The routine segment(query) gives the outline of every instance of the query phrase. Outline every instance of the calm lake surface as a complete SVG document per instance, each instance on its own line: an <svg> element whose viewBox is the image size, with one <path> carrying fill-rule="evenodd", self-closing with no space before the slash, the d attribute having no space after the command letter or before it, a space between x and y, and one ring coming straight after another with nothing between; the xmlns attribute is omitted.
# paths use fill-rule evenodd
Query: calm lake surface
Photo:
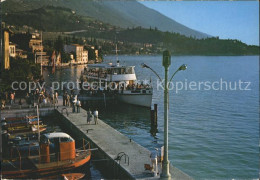
<svg viewBox="0 0 260 180"><path fill-rule="evenodd" d="M172 164L186 173L195 179L258 179L259 155L259 56L172 56L172 62L169 75L171 75L183 64L188 64L188 69L177 73L173 80L174 84L180 88L180 83L183 83L184 88L176 93L176 86L169 92L169 159ZM141 69L140 64L145 63L152 67L163 79L164 75L164 70L162 66L162 56L119 56L120 64L130 65L134 65L138 79L143 80L151 78L154 88L153 103L158 104L158 133L154 134L150 132L150 109L123 104L109 105L105 108L100 109L100 118L113 127L143 146L151 150L163 146L163 92L162 88L157 89L157 77L148 69ZM55 75L50 75L45 71L44 75L47 82L55 80L60 81L74 81L79 78L83 66L79 66L67 69L56 71ZM104 62L115 62L115 56L106 56ZM243 82L250 82L247 88L248 90L244 90L248 83L240 83ZM200 91L198 83L201 82ZM193 86L195 82L198 86ZM186 82L187 88L184 87Z"/></svg>

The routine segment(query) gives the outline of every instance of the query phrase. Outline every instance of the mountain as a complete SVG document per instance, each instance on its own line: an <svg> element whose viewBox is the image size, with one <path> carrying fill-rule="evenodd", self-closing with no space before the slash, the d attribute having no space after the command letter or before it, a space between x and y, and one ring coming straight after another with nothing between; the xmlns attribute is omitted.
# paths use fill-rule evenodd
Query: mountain
<svg viewBox="0 0 260 180"><path fill-rule="evenodd" d="M87 32L96 31L100 29L104 29L112 26L101 22L89 17L81 16L74 14L71 9L61 7L45 6L40 8L31 10L16 12L11 12L3 14L2 17L7 24L22 27L25 25L32 27L36 29L41 30L48 32L67 32L81 30L86 28Z"/></svg>
<svg viewBox="0 0 260 180"><path fill-rule="evenodd" d="M185 26L163 15L156 11L149 8L134 0L121 1L89 0L7 0L2 3L2 13L10 13L33 10L38 9L44 6L51 6L68 8L74 10L78 15L92 17L100 21L113 25L125 28L130 27L135 27L140 26L146 28L156 28L162 31L176 32L182 34L186 36L190 36L198 38L204 38L209 36L209 35L196 31Z"/></svg>

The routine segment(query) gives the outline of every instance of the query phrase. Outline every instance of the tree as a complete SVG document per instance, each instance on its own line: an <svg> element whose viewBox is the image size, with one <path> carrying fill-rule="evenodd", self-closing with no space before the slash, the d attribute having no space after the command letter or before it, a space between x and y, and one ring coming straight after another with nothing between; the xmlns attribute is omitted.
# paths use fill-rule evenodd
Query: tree
<svg viewBox="0 0 260 180"><path fill-rule="evenodd" d="M55 41L54 46L55 50L59 52L64 52L64 42L61 37L62 36L58 36L58 39Z"/></svg>
<svg viewBox="0 0 260 180"><path fill-rule="evenodd" d="M88 51L88 59L91 60L96 60L96 57L95 50L91 48L86 48Z"/></svg>

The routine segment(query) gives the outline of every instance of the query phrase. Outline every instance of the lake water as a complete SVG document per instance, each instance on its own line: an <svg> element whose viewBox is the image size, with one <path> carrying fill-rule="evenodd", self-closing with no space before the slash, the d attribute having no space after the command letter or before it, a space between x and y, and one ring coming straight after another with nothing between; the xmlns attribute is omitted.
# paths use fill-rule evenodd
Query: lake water
<svg viewBox="0 0 260 180"><path fill-rule="evenodd" d="M188 64L187 70L178 72L173 79L174 84L180 88L182 83L184 88L176 93L176 86L170 91L169 96L169 159L172 165L180 169L195 179L258 179L259 153L259 56L172 56L172 61L169 75L176 71L181 64ZM163 146L163 91L161 88L157 89L157 77L148 69L141 69L140 64L144 62L154 69L163 79L164 75L164 70L162 66L162 56L119 56L121 64L130 65L134 65L138 79L143 80L151 78L154 88L153 103L158 104L158 133L154 134L150 132L150 109L123 104L109 105L105 108L100 109L100 118L113 127L143 146L151 150L155 148ZM67 81L76 80L80 75L83 66L69 68L61 71L57 71L55 75L50 75L45 71L44 75L48 83L50 80ZM115 56L105 56L105 62L111 62L111 59L115 61Z"/></svg>

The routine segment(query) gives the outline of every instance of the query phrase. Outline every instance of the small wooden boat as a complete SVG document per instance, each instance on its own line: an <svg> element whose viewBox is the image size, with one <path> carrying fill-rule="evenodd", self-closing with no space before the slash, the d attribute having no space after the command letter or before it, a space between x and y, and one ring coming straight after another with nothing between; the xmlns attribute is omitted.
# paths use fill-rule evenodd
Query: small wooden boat
<svg viewBox="0 0 260 180"><path fill-rule="evenodd" d="M25 133L33 131L32 132L39 130L38 129L38 125L33 125L31 126L25 126L9 127L7 129L8 133L14 134L19 133L23 133L23 132ZM39 125L39 129L42 129L46 127L46 125Z"/></svg>
<svg viewBox="0 0 260 180"><path fill-rule="evenodd" d="M28 121L26 120L16 121L6 122L2 122L2 127L13 127L22 126L26 126L33 125L38 123L38 121L33 119L33 120ZM40 124L42 121L39 121Z"/></svg>
<svg viewBox="0 0 260 180"><path fill-rule="evenodd" d="M38 132L38 128L34 129L36 128L32 129L34 130L30 129L25 131L18 132L14 132L8 133L8 132L7 130L7 134L9 134L9 140L11 137L11 139L16 137L17 136L22 135L26 135L37 134ZM44 127L40 127L39 130L39 132L42 132L46 130L48 128Z"/></svg>
<svg viewBox="0 0 260 180"><path fill-rule="evenodd" d="M56 175L61 174L67 171L70 171L85 164L90 161L91 155L90 145L85 143L83 140L83 145L80 149L76 149L75 144L75 140L66 133L49 133L41 135L39 146L40 144L40 154L33 156L29 156L23 157L18 154L18 157L11 157L7 159L3 159L2 164L2 177L7 179L28 178L38 178ZM74 177L79 177L78 175Z"/></svg>
<svg viewBox="0 0 260 180"><path fill-rule="evenodd" d="M17 117L3 118L2 121L10 122L11 121L18 121L28 119L28 120L33 119L37 119L37 116L27 116L23 117Z"/></svg>

